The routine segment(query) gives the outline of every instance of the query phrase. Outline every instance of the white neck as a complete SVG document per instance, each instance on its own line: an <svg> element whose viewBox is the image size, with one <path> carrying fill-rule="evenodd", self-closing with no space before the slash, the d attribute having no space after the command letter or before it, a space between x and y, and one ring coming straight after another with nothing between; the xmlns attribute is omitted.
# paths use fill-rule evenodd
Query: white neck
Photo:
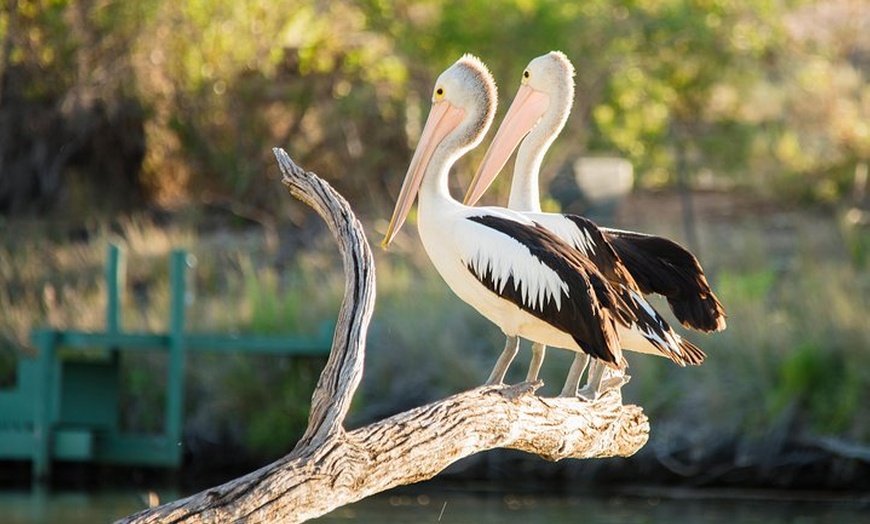
<svg viewBox="0 0 870 524"><path fill-rule="evenodd" d="M558 133L559 129L554 132L541 122L525 137L520 146L517 153L508 205L510 209L526 212L540 212L539 175L544 156Z"/></svg>
<svg viewBox="0 0 870 524"><path fill-rule="evenodd" d="M423 177L419 194L418 209L418 225L424 220L430 219L437 220L437 218L429 215L439 206L452 204L461 205L451 196L449 188L449 173L452 166L464 152L463 150L450 150L454 149L441 144L434 151Z"/></svg>

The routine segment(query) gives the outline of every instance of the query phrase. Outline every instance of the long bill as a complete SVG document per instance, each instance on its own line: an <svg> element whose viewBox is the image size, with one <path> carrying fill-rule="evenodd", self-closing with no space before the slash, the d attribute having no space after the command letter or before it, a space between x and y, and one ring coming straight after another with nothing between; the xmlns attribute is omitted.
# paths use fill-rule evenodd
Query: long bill
<svg viewBox="0 0 870 524"><path fill-rule="evenodd" d="M463 203L470 206L475 204L488 189L520 142L539 121L549 105L549 95L534 89L526 84L522 84L480 165L465 196Z"/></svg>
<svg viewBox="0 0 870 524"><path fill-rule="evenodd" d="M404 181L390 222L385 236L382 242L382 248L387 248L404 223L422 183L423 178L436 148L448 133L461 123L465 115L465 111L452 105L446 101L440 101L434 103L428 117Z"/></svg>

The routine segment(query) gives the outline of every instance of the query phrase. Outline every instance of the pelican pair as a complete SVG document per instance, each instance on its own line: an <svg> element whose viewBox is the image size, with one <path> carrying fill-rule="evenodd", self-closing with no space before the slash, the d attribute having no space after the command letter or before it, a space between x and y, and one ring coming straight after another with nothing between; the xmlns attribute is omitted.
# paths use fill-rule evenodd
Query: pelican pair
<svg viewBox="0 0 870 524"><path fill-rule="evenodd" d="M418 226L422 244L436 269L454 293L505 332L506 345L486 383L501 383L518 349L520 337L533 341L533 356L526 380L536 380L546 346L560 347L577 353L561 395L575 395L589 356L597 363L581 395L588 398L600 394L604 366L621 371L626 367L621 348L666 356L681 365L701 363L704 352L678 336L644 299L641 291L662 291L644 280L645 289L636 282L603 231L581 217L541 214L537 202L537 170L546 149L564 124L540 127L548 137L539 143L523 142L516 166L530 169L526 180L518 185L515 171L516 199L512 189L511 206L521 210L492 207L471 207L453 199L448 188L448 171L458 159L479 144L492 123L497 100L495 83L482 61L467 54L440 75L433 90L432 107L401 190L383 244L386 248L402 226L418 194ZM562 98L571 98L537 90L515 101L497 137L510 136L510 142L496 137L468 193L468 202L480 197L524 135L533 138L544 115L554 112ZM515 134L501 132L527 106L540 114L526 131ZM633 242L636 236L615 232L610 235L624 239L629 251L640 252L639 261L666 259L646 251L643 241ZM524 73L521 96L537 68L537 58ZM570 228L555 226L557 219L583 225ZM550 55L566 60L562 54L549 54L542 64L550 68ZM525 197L526 209L519 203ZM618 379L610 387L622 384Z"/></svg>

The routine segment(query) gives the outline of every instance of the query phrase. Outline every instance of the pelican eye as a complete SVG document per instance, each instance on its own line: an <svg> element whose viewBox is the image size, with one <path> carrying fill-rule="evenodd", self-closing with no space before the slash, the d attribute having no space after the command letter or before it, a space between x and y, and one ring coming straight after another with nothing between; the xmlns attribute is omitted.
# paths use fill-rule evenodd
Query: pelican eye
<svg viewBox="0 0 870 524"><path fill-rule="evenodd" d="M442 87L438 87L435 91L435 99L438 100L444 97L444 90Z"/></svg>
<svg viewBox="0 0 870 524"><path fill-rule="evenodd" d="M523 78L524 80L528 80L530 77L531 76L529 70L524 70L523 74Z"/></svg>

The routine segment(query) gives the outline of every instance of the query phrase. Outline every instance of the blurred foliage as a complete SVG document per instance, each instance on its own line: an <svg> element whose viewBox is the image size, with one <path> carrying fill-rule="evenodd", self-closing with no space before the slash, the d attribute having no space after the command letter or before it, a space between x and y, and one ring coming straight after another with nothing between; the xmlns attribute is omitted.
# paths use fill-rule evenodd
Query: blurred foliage
<svg viewBox="0 0 870 524"><path fill-rule="evenodd" d="M11 382L14 351L36 324L99 330L106 294L101 279L105 242L121 239L130 254L129 279L142 293L124 300L126 328L165 330L166 254L172 246L187 246L198 256L190 329L231 332L316 332L322 320L334 318L343 283L328 237L321 246L310 238L271 240L154 224L131 211L111 227L90 220L96 206L123 194L105 178L90 177L68 150L91 135L142 132L145 145L135 173L112 167L106 173L133 177L150 204L225 207L269 230L287 207L287 195L266 177L277 178L270 147L285 147L298 163L328 179L363 217L386 217L420 131L433 78L464 52L476 53L490 66L499 85L503 114L529 59L561 48L577 66L575 110L544 167L553 175L562 160L582 154L617 154L631 159L641 186L671 185L681 159L696 184L746 188L793 201L841 202L854 189L870 157L870 4L863 0L792 0L749 2L737 0L460 0L191 0L187 2L99 0L17 0L0 7L0 211L14 183L35 179L29 173L16 177L9 171L13 154L41 158L39 183L23 193L60 185L48 209L88 223L83 241L70 241L66 219L39 226L0 220L0 385ZM761 212L745 221L706 223L704 262L729 313L728 331L691 338L711 355L702 367L681 370L663 360L632 356L627 398L642 403L661 431L656 446L676 446L680 439L712 445L735 432L753 438L774 433L780 425L870 439L870 412L863 400L870 393L867 260L869 248L866 210L845 210L840 226L812 216L769 220ZM503 342L497 330L450 294L417 245L398 239L389 257L379 259L379 303L370 336L365 378L353 410L357 420L375 418L481 383ZM191 365L188 434L209 441L225 437L264 453L286 451L300 432L320 363L269 357L201 355ZM127 426L145 430L159 427L161 359L137 356L125 364ZM84 135L82 113L96 106L107 121L130 114L137 124ZM551 350L544 373L549 390L558 390L570 357ZM788 249L779 249L792 228L809 231ZM126 154L108 146L88 150L92 156ZM505 177L494 198L504 202ZM125 113L112 109L132 104L138 110Z"/></svg>
<svg viewBox="0 0 870 524"><path fill-rule="evenodd" d="M775 283L777 275L773 269L767 268L759 271L740 273L724 272L719 275L718 288L722 294L742 301L759 302L765 299Z"/></svg>
<svg viewBox="0 0 870 524"><path fill-rule="evenodd" d="M147 83L142 89L154 109L148 142L155 145L146 157L143 176L153 191L164 198L182 197L191 189L205 190L211 198L241 198L256 208L274 206L278 198L273 190L263 188L263 176L273 164L269 146L289 144L296 157L323 171L339 175L348 171L374 173L388 169L394 158L383 154L404 145L399 121L405 72L386 37L366 31L362 14L350 2L318 2L309 0L228 2L221 0L180 3L159 3L155 20L137 49L137 66ZM346 176L335 184L349 196L364 194L364 176ZM166 170L167 161L178 169Z"/></svg>
<svg viewBox="0 0 870 524"><path fill-rule="evenodd" d="M231 366L221 366L224 372L219 377L219 387L239 393L231 397L219 396L223 402L223 413L210 413L210 433L214 432L214 427L224 425L240 429L240 440L245 449L258 456L276 456L289 452L293 445L302 435L307 424L310 399L326 359L251 356L233 355ZM215 378L203 376L199 380Z"/></svg>
<svg viewBox="0 0 870 524"><path fill-rule="evenodd" d="M839 222L840 230L851 259L856 268L863 269L867 269L870 261L870 212L863 210L858 207L849 207L841 215Z"/></svg>
<svg viewBox="0 0 870 524"><path fill-rule="evenodd" d="M136 179L152 203L241 199L254 209L273 210L281 202L263 176L271 169L270 146L289 146L296 159L330 177L356 207L386 208L416 140L432 79L463 52L474 52L490 65L507 102L527 61L551 49L563 49L576 64L578 88L574 116L552 154L557 160L584 153L620 154L632 160L642 185L669 184L681 156L690 174L729 184L747 185L792 198L836 200L849 190L855 166L870 155L870 32L865 28L870 9L862 0L790 0L775 2L744 2L737 0L594 0L578 3L549 0L458 1L302 0L199 0L186 2L97 0L25 0L7 3L0 17L0 112L11 109L17 96L50 107L71 125L70 100L99 100L108 107L133 97L144 110L145 156ZM76 206L79 213L84 203L62 198L55 206ZM45 168L69 161L58 152ZM65 173L65 183L85 183Z"/></svg>
<svg viewBox="0 0 870 524"><path fill-rule="evenodd" d="M807 342L799 346L781 362L777 386L769 395L770 408L776 413L796 403L805 410L814 429L824 434L838 434L848 429L856 414L860 403L866 393L856 370L847 363L848 355L834 347L820 347L817 343Z"/></svg>
<svg viewBox="0 0 870 524"><path fill-rule="evenodd" d="M870 392L869 344L870 274L851 260L843 238L837 237L835 217L780 212L701 221L701 236L711 246L703 251L702 261L729 315L727 330L713 334L685 333L709 354L703 366L681 368L662 358L629 354L631 380L624 392L626 401L640 403L656 426L649 447L662 456L681 453L686 445L695 451L686 461L720 460L723 447L741 463L794 460L782 442L808 435L834 435L859 443L870 440L870 405L863 401ZM167 253L183 245L198 259L190 280L191 298L187 313L190 331L237 333L317 333L322 321L334 320L343 287L340 259L325 232L316 246L288 254L272 248L266 229L198 233L177 223L167 229L139 216L113 229L94 230L88 242L71 242L28 228L0 236L0 385L12 383L16 360L6 341L17 333L25 340L31 326L48 324L61 328L100 329L104 324L105 291L102 272L107 241L119 242L127 251L127 287L121 304L125 330L166 331L169 294ZM434 271L411 228L397 238L389 253L377 251L378 301L367 344L365 374L355 399L348 427L353 427L481 384L505 342L498 329L456 298ZM286 453L304 429L309 401L323 361L274 356L197 353L189 356L184 444L197 462L213 461L215 446L259 459ZM126 429L148 431L161 429L165 354L135 351L124 354L122 412ZM557 395L571 361L569 352L550 349L542 371L544 395ZM643 230L677 238L678 218L666 215ZM530 353L525 342L507 380L522 381ZM661 195L654 203L668 206L677 200ZM660 301L653 303L668 317L668 308Z"/></svg>

